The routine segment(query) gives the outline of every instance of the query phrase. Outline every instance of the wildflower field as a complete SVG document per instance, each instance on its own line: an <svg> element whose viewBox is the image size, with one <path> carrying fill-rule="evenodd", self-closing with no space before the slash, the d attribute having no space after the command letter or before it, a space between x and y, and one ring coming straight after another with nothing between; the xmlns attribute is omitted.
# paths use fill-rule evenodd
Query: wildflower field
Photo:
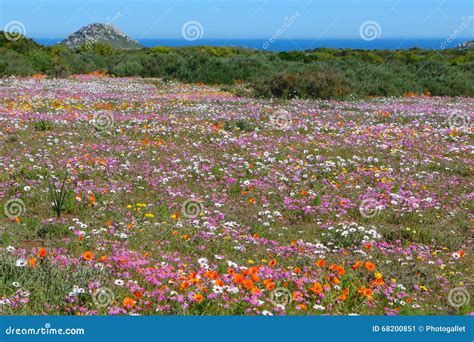
<svg viewBox="0 0 474 342"><path fill-rule="evenodd" d="M71 76L66 79L49 79L43 76L0 79L0 315L346 315L350 314L391 315L461 315L471 313L473 210L473 146L471 122L473 117L474 99L407 95L403 97L345 101L289 100L262 100L238 97L212 86L163 82L158 79L112 78L97 74Z"/></svg>

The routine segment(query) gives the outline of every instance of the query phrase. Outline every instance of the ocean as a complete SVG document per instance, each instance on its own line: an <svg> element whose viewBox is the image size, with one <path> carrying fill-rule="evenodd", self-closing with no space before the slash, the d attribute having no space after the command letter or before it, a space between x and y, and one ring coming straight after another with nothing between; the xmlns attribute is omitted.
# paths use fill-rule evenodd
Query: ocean
<svg viewBox="0 0 474 342"><path fill-rule="evenodd" d="M361 39L321 39L317 40L309 39L300 39L292 40L282 39L276 40L271 43L267 40L263 39L201 39L194 41L189 41L182 39L146 39L138 40L140 44L146 47L161 46L175 47L192 46L220 46L243 47L278 52L295 50L300 51L318 48L344 48L368 50L391 50L417 48L439 50L455 47L466 40L460 39L449 40L441 39L378 39L371 41L365 41ZM39 44L48 45L53 45L59 43L62 39L41 39L35 39Z"/></svg>

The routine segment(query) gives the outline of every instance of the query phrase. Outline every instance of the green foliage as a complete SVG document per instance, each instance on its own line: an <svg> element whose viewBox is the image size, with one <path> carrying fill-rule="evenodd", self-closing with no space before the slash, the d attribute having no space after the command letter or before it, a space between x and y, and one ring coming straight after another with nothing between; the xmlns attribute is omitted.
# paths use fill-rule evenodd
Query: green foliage
<svg viewBox="0 0 474 342"><path fill-rule="evenodd" d="M63 45L44 47L29 39L24 38L13 42L7 40L0 33L0 75L27 75L42 73L57 77L65 77L72 73L87 73L98 70L118 76L162 77L165 81L173 79L191 83L222 84L236 94L289 98L341 98L351 95L356 97L377 96L401 96L407 93L421 94L427 92L435 95L458 96L474 96L474 82L471 76L474 71L474 49L450 49L439 51L416 49L391 51L387 50L366 51L362 50L320 48L315 50L274 53L240 48L204 46L175 48L159 46L147 49L123 50L101 43L85 45L78 49L71 49ZM246 85L246 89L232 87L237 83Z"/></svg>
<svg viewBox="0 0 474 342"><path fill-rule="evenodd" d="M54 126L54 123L50 121L46 120L38 120L40 121L35 121L34 126L36 131L49 131L53 130Z"/></svg>
<svg viewBox="0 0 474 342"><path fill-rule="evenodd" d="M223 128L227 131L230 131L239 130L243 132L249 132L254 131L257 127L257 126L253 120L243 119L236 119L238 120L226 121Z"/></svg>
<svg viewBox="0 0 474 342"><path fill-rule="evenodd" d="M66 186L67 174L66 174L64 178L60 187L61 188L56 188L55 184L49 180L48 185L49 192L52 202L52 207L54 211L55 211L58 218L60 217L63 210L67 194L68 194L71 189Z"/></svg>
<svg viewBox="0 0 474 342"><path fill-rule="evenodd" d="M275 75L271 75L267 77L263 77L259 82L255 83L254 88L256 95L266 97L270 96L286 98L302 97L305 98L320 98L324 99L333 98L341 98L349 93L348 81L340 74L336 71L328 68L317 68L295 73L285 72Z"/></svg>

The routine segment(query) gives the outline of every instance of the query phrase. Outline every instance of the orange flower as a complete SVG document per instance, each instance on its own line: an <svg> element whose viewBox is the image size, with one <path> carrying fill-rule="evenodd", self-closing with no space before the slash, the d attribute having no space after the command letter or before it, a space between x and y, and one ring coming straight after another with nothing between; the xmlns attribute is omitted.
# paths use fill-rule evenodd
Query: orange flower
<svg viewBox="0 0 474 342"><path fill-rule="evenodd" d="M105 255L101 256L98 260L100 262L106 262L108 259L109 258Z"/></svg>
<svg viewBox="0 0 474 342"><path fill-rule="evenodd" d="M91 251L87 251L82 254L82 258L87 261L90 261L94 259L94 256L92 252Z"/></svg>
<svg viewBox="0 0 474 342"><path fill-rule="evenodd" d="M365 262L364 266L367 270L371 272L375 270L376 267L375 264L369 261L368 261L366 262Z"/></svg>
<svg viewBox="0 0 474 342"><path fill-rule="evenodd" d="M351 267L354 271L355 270L364 264L360 261L356 261Z"/></svg>
<svg viewBox="0 0 474 342"><path fill-rule="evenodd" d="M94 204L96 201L95 196L93 193L89 195L89 200L90 204Z"/></svg>
<svg viewBox="0 0 474 342"><path fill-rule="evenodd" d="M340 276L344 275L346 272L344 268L344 267L334 264L333 264L329 266L329 269L332 270L336 271Z"/></svg>
<svg viewBox="0 0 474 342"><path fill-rule="evenodd" d="M249 204L254 204L255 202L255 198L250 198L249 200Z"/></svg>
<svg viewBox="0 0 474 342"><path fill-rule="evenodd" d="M323 259L318 259L315 264L316 264L316 266L320 267L324 267L326 265L326 261Z"/></svg>
<svg viewBox="0 0 474 342"><path fill-rule="evenodd" d="M300 274L301 273L301 269L298 267L297 266L294 270L294 271L296 274Z"/></svg>
<svg viewBox="0 0 474 342"><path fill-rule="evenodd" d="M245 279L244 281L243 279L243 283L244 287L248 290L251 290L252 289L254 285L253 281L249 279Z"/></svg>
<svg viewBox="0 0 474 342"><path fill-rule="evenodd" d="M277 262L275 259L272 259L271 261L270 259L269 266L274 267L272 266L276 266Z"/></svg>
<svg viewBox="0 0 474 342"><path fill-rule="evenodd" d="M301 196L305 197L308 193L306 190L302 190L300 193Z"/></svg>
<svg viewBox="0 0 474 342"><path fill-rule="evenodd" d="M134 297L138 298L142 298L143 297L143 293L141 291L137 290L133 293Z"/></svg>
<svg viewBox="0 0 474 342"><path fill-rule="evenodd" d="M47 254L47 250L44 248L40 248L38 251L37 256L40 258L44 258Z"/></svg>
<svg viewBox="0 0 474 342"><path fill-rule="evenodd" d="M343 294L342 294L338 296L338 300L343 301L345 301L347 298L347 296Z"/></svg>
<svg viewBox="0 0 474 342"><path fill-rule="evenodd" d="M177 220L179 218L179 214L177 213L173 213L170 217L175 220Z"/></svg>
<svg viewBox="0 0 474 342"><path fill-rule="evenodd" d="M292 294L292 298L295 300L301 300L302 298L302 293L299 291L294 291Z"/></svg>
<svg viewBox="0 0 474 342"><path fill-rule="evenodd" d="M345 267L339 266L336 268L336 272L341 276L343 276L346 272L344 268Z"/></svg>
<svg viewBox="0 0 474 342"><path fill-rule="evenodd" d="M195 302L199 302L203 300L204 298L205 297L201 294L195 294L193 297L193 298Z"/></svg>
<svg viewBox="0 0 474 342"><path fill-rule="evenodd" d="M254 273L252 273L251 276L251 278L254 282L258 282L260 279L258 275Z"/></svg>
<svg viewBox="0 0 474 342"><path fill-rule="evenodd" d="M310 289L313 293L318 294L323 292L323 287L320 282L316 282L318 283L314 283L312 287Z"/></svg>
<svg viewBox="0 0 474 342"><path fill-rule="evenodd" d="M131 299L133 298L125 297L127 298L124 298L122 303L124 307L128 308L132 308L135 304L135 300Z"/></svg>
<svg viewBox="0 0 474 342"><path fill-rule="evenodd" d="M271 291L275 288L275 284L272 282L270 282L266 284L266 289L270 291Z"/></svg>
<svg viewBox="0 0 474 342"><path fill-rule="evenodd" d="M204 275L209 278L209 279L214 280L218 278L218 273L214 271L206 271Z"/></svg>
<svg viewBox="0 0 474 342"><path fill-rule="evenodd" d="M33 257L34 258L28 258L28 260L27 260L30 267L32 267L32 268L37 266L37 259Z"/></svg>
<svg viewBox="0 0 474 342"><path fill-rule="evenodd" d="M183 290L189 287L190 285L191 284L187 281L183 281L180 286L180 290Z"/></svg>
<svg viewBox="0 0 474 342"><path fill-rule="evenodd" d="M363 296L370 298L372 294L372 290L368 288L364 287L362 287L358 289L358 293L362 295Z"/></svg>
<svg viewBox="0 0 474 342"><path fill-rule="evenodd" d="M255 287L254 286L251 290L252 293L256 294L260 294L261 292L261 290L259 288Z"/></svg>
<svg viewBox="0 0 474 342"><path fill-rule="evenodd" d="M373 282L375 286L380 286L385 285L385 283L383 279L384 278L375 278Z"/></svg>
<svg viewBox="0 0 474 342"><path fill-rule="evenodd" d="M236 274L233 279L234 279L235 282L239 284L243 282L244 278L242 274Z"/></svg>
<svg viewBox="0 0 474 342"><path fill-rule="evenodd" d="M249 273L252 274L257 274L259 270L259 268L255 266L249 268Z"/></svg>
<svg viewBox="0 0 474 342"><path fill-rule="evenodd" d="M340 279L338 277L334 277L333 276L332 281L335 285L338 285L340 283Z"/></svg>

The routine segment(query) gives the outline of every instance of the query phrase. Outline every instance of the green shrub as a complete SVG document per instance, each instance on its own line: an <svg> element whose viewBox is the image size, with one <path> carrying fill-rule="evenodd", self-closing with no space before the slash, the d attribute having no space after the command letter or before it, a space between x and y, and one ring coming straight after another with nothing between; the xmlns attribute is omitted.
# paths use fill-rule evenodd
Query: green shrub
<svg viewBox="0 0 474 342"><path fill-rule="evenodd" d="M451 49L437 51L417 49L392 51L386 50L358 50L321 48L313 50L284 52L278 53L240 48L204 46L175 48L159 46L147 49L125 51L100 43L86 45L78 49L71 49L63 45L44 47L27 38L12 42L0 34L0 75L27 75L42 73L57 77L65 77L73 73L87 73L98 70L118 76L158 77L167 80L173 79L185 82L227 85L233 93L247 96L253 94L260 97L303 98L341 98L349 95L357 97L376 96L401 96L407 93L422 93L429 90L433 95L448 96L474 96L474 78L466 76L474 73L474 49L457 50ZM236 84L246 84L245 88L232 86Z"/></svg>

